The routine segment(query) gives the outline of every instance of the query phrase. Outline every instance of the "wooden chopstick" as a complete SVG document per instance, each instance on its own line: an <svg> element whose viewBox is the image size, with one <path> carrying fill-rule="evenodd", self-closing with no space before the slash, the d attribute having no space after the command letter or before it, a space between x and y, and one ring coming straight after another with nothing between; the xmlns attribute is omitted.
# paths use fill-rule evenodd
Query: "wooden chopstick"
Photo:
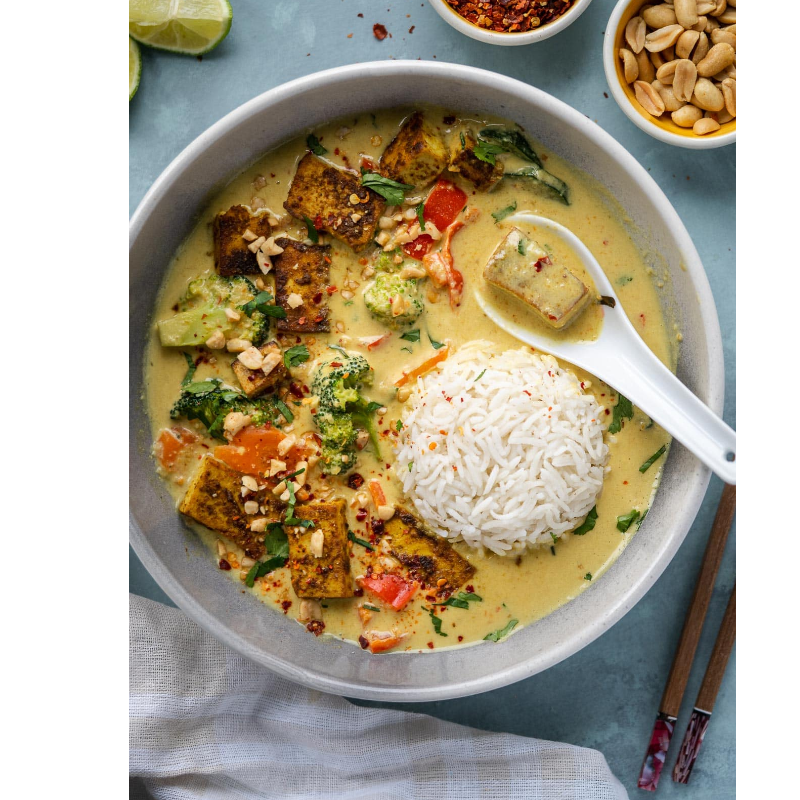
<svg viewBox="0 0 800 800"><path fill-rule="evenodd" d="M706 547L693 595L667 681L638 781L638 787L650 791L656 790L663 767L699 640L735 511L736 486L726 485L723 490Z"/></svg>
<svg viewBox="0 0 800 800"><path fill-rule="evenodd" d="M711 717L715 702L735 640L736 614L736 593L734 585L696 701L692 716L686 731L673 772L673 781L684 784L688 782Z"/></svg>

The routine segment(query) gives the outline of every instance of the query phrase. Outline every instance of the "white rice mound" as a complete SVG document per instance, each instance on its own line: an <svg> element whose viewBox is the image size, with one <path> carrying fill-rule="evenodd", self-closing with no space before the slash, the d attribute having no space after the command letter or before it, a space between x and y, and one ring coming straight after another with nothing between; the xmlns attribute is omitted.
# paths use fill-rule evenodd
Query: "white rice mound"
<svg viewBox="0 0 800 800"><path fill-rule="evenodd" d="M418 379L402 417L403 427L396 448L395 469L406 495L429 526L442 537L502 554L520 551L530 546L553 544L553 536L560 537L577 527L595 504L602 488L608 448L603 439L602 408L593 396L584 392L577 378L550 356L535 354L525 349L496 352L489 341L473 341L463 346L436 370Z"/></svg>

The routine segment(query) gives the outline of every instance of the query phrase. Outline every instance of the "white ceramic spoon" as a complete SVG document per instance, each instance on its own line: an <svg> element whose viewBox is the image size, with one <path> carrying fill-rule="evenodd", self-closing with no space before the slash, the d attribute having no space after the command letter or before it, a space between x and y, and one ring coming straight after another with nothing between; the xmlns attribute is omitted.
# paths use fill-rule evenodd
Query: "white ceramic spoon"
<svg viewBox="0 0 800 800"><path fill-rule="evenodd" d="M601 295L614 298L616 307L605 307L601 335L594 341L565 341L539 335L507 318L480 292L475 293L482 310L493 322L516 338L531 346L563 359L590 372L617 390L654 420L727 483L735 484L736 433L689 390L649 349L628 319L608 279L592 254L574 233L554 221L528 213L520 213L508 218L509 222L528 223L559 237L576 253Z"/></svg>

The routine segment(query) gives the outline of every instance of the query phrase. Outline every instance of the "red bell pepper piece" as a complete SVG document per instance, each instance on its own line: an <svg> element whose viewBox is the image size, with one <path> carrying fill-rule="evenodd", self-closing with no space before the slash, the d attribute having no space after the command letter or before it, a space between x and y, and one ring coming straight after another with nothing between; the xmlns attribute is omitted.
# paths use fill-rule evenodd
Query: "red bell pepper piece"
<svg viewBox="0 0 800 800"><path fill-rule="evenodd" d="M423 214L424 221L431 221L441 232L454 222L458 215L465 206L468 198L465 192L449 181L444 179L439 179L430 193L425 202Z"/></svg>
<svg viewBox="0 0 800 800"><path fill-rule="evenodd" d="M362 586L399 611L411 600L418 588L418 584L407 581L398 575L386 574L366 576L360 580Z"/></svg>

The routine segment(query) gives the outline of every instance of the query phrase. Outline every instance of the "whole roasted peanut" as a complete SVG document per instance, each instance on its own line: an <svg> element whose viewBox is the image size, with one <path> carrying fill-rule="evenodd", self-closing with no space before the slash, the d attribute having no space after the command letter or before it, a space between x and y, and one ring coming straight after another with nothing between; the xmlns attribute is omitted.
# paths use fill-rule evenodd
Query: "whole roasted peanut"
<svg viewBox="0 0 800 800"><path fill-rule="evenodd" d="M724 13L720 14L717 18L721 24L727 25L736 24L736 11L735 7L726 9Z"/></svg>
<svg viewBox="0 0 800 800"><path fill-rule="evenodd" d="M680 127L687 128L691 128L697 121L703 117L703 111L695 106L689 103L671 114L672 121Z"/></svg>
<svg viewBox="0 0 800 800"><path fill-rule="evenodd" d="M662 66L667 62L662 53L649 53L650 60L656 70Z"/></svg>
<svg viewBox="0 0 800 800"><path fill-rule="evenodd" d="M716 6L716 0L697 0L696 6L696 10L698 15L706 15L710 14L715 10Z"/></svg>
<svg viewBox="0 0 800 800"><path fill-rule="evenodd" d="M706 30L708 18L705 16L699 16L698 21L691 29L700 32Z"/></svg>
<svg viewBox="0 0 800 800"><path fill-rule="evenodd" d="M697 68L698 74L702 77L709 77L716 74L732 64L734 62L736 55L734 48L729 44L725 43L720 43L712 46L705 57L701 61L697 63Z"/></svg>
<svg viewBox="0 0 800 800"><path fill-rule="evenodd" d="M708 35L704 32L700 32L698 41L692 54L691 59L695 64L699 63L707 54L710 48L709 39Z"/></svg>
<svg viewBox="0 0 800 800"><path fill-rule="evenodd" d="M710 37L713 44L727 43L736 49L736 34L730 31L721 28L712 31Z"/></svg>
<svg viewBox="0 0 800 800"><path fill-rule="evenodd" d="M711 111L720 111L724 106L724 99L722 93L711 81L704 77L701 77L697 79L691 101L695 105L701 109Z"/></svg>
<svg viewBox="0 0 800 800"><path fill-rule="evenodd" d="M733 120L734 118L724 107L721 111L717 112L706 112L707 115L714 115L719 123L722 125Z"/></svg>
<svg viewBox="0 0 800 800"><path fill-rule="evenodd" d="M628 23L625 30L625 38L633 54L638 54L644 47L646 32L646 25L644 19L640 16L634 16Z"/></svg>
<svg viewBox="0 0 800 800"><path fill-rule="evenodd" d="M619 52L619 56L622 61L623 67L623 72L626 83L631 84L639 78L639 69L637 59L631 51L625 48L620 48Z"/></svg>
<svg viewBox="0 0 800 800"><path fill-rule="evenodd" d="M674 75L678 64L678 60L673 60L662 65L656 72L656 77L662 84L671 85L674 80Z"/></svg>
<svg viewBox="0 0 800 800"><path fill-rule="evenodd" d="M705 135L719 130L720 126L718 122L709 117L704 117L695 122L693 126L693 132L698 135Z"/></svg>
<svg viewBox="0 0 800 800"><path fill-rule="evenodd" d="M661 52L674 45L679 37L684 31L683 27L677 24L673 24L658 29L646 35L645 42L645 47L651 52Z"/></svg>
<svg viewBox="0 0 800 800"><path fill-rule="evenodd" d="M635 55L639 71L639 78L644 81L650 83L655 79L655 68L649 56L650 54L644 49Z"/></svg>
<svg viewBox="0 0 800 800"><path fill-rule="evenodd" d="M690 102L695 88L697 77L697 70L695 65L691 60L685 59L681 59L677 64L674 74L672 88L677 100L684 102Z"/></svg>
<svg viewBox="0 0 800 800"><path fill-rule="evenodd" d="M670 61L675 60L674 46L670 46L660 53L666 63Z"/></svg>
<svg viewBox="0 0 800 800"><path fill-rule="evenodd" d="M651 86L656 89L663 101L667 112L672 112L677 110L686 104L682 101L677 99L673 91L674 87L663 85L658 80L651 82Z"/></svg>
<svg viewBox="0 0 800 800"><path fill-rule="evenodd" d="M689 58L693 50L699 39L700 33L693 30L685 30L676 43L675 48L676 57L680 59L685 59Z"/></svg>
<svg viewBox="0 0 800 800"><path fill-rule="evenodd" d="M665 109L665 105L659 93L649 84L642 81L637 81L633 84L637 100L647 113L653 116L657 117L664 113Z"/></svg>
<svg viewBox="0 0 800 800"><path fill-rule="evenodd" d="M678 23L675 11L670 5L662 4L640 11L640 14L648 26L653 29L658 29Z"/></svg>
<svg viewBox="0 0 800 800"><path fill-rule="evenodd" d="M706 23L703 29L706 33L710 35L713 30L721 27L719 22L716 18L712 17L704 17L701 19L706 19Z"/></svg>
<svg viewBox="0 0 800 800"><path fill-rule="evenodd" d="M674 5L674 9L677 21L681 25L686 29L690 28L698 22L698 5L697 0L675 0Z"/></svg>
<svg viewBox="0 0 800 800"><path fill-rule="evenodd" d="M727 0L716 0L716 4L714 10L710 12L709 11L710 15L717 17L724 13L728 5Z"/></svg>
<svg viewBox="0 0 800 800"><path fill-rule="evenodd" d="M736 116L736 80L731 78L727 78L722 81L721 88L724 100L725 108L732 117Z"/></svg>

